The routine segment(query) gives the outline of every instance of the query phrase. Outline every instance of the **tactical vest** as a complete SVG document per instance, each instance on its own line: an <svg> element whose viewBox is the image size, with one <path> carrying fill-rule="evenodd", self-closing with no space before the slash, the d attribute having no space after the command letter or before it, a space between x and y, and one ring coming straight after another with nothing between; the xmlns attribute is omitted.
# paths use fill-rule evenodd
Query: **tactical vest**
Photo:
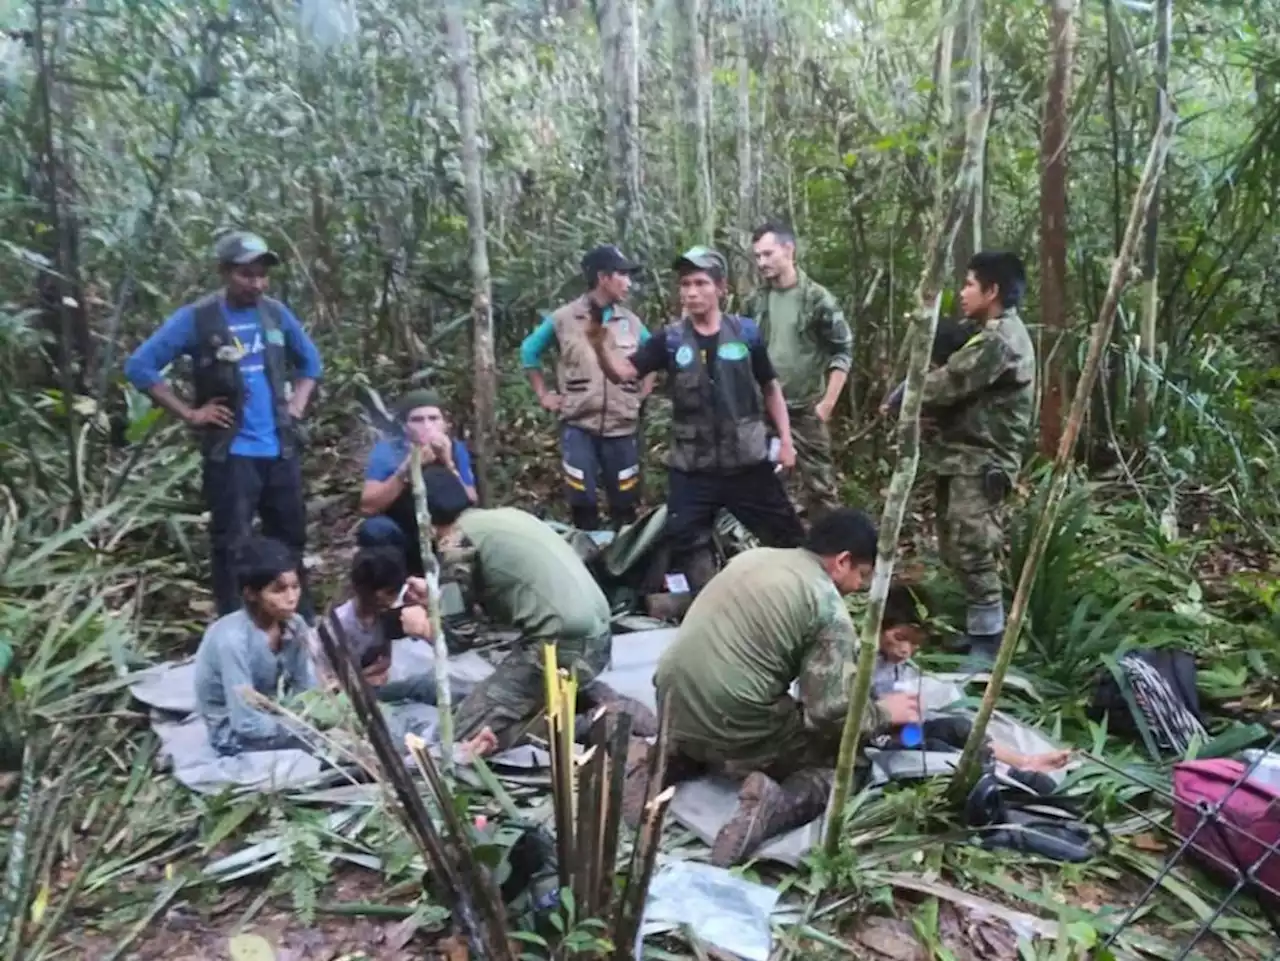
<svg viewBox="0 0 1280 961"><path fill-rule="evenodd" d="M754 326L750 320L727 314L722 318L716 344L715 375L710 375L704 365L692 321L687 318L665 330L673 408L669 467L684 471L729 471L752 466L767 459L767 437L763 414L763 395L753 373L747 329Z"/></svg>
<svg viewBox="0 0 1280 961"><path fill-rule="evenodd" d="M612 384L605 376L586 334L590 321L590 303L585 295L555 310L552 316L559 348L557 367L558 389L562 399L560 414L562 422L604 437L626 436L636 432L641 402L638 383ZM606 349L628 358L639 346L641 323L637 316L621 305L614 305L610 322L605 325Z"/></svg>
<svg viewBox="0 0 1280 961"><path fill-rule="evenodd" d="M204 457L214 461L224 461L236 436L243 425L245 387L235 346L222 306L222 293L213 293L202 298L193 305L197 347L194 356L194 386L196 407L217 399L223 400L233 413L234 423L228 428L208 427L200 429ZM283 305L271 298L263 297L259 302L258 317L263 331L265 372L273 394L273 408L281 458L292 456L296 451L292 418L288 409L287 386L289 382L287 352L283 337Z"/></svg>

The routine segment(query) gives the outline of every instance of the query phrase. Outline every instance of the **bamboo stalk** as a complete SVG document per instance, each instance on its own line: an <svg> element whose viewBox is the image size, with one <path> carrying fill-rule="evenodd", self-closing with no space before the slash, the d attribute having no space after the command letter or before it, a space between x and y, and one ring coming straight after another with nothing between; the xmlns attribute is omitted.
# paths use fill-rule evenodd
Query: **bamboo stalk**
<svg viewBox="0 0 1280 961"><path fill-rule="evenodd" d="M631 870L614 919L613 938L615 961L630 961L635 958L634 945L642 918L644 904L659 849L667 809L675 793L675 786L665 789L647 804Z"/></svg>
<svg viewBox="0 0 1280 961"><path fill-rule="evenodd" d="M1019 579L1002 641L979 709L948 792L955 803L966 797L977 777L977 758L985 740L985 732L1017 645L1039 565L1055 521L1057 511L1069 481L1075 446L1111 332L1120 297L1130 278L1130 270L1146 217L1176 129L1177 116L1167 108L1162 116L1134 199L1120 250L1112 266L1108 287L1091 335L1087 356L1074 392L1067 422L1060 438L1047 493Z"/></svg>
<svg viewBox="0 0 1280 961"><path fill-rule="evenodd" d="M605 806L606 814L601 844L601 862L604 866L596 896L596 904L599 911L607 911L612 899L622 816L622 803L632 720L629 715L623 714L615 718L610 749L607 800Z"/></svg>
<svg viewBox="0 0 1280 961"><path fill-rule="evenodd" d="M941 302L941 288L947 276L950 253L976 183L986 135L990 106L983 102L968 117L965 150L945 214L940 210L917 293L918 306L906 383L898 424L900 451L881 519L867 614L862 627L856 677L844 723L837 760L836 775L826 820L825 849L832 856L838 849L844 810L851 788L854 764L868 701L885 602L892 578L899 536L919 463L920 422L924 386Z"/></svg>
<svg viewBox="0 0 1280 961"><path fill-rule="evenodd" d="M432 629L433 661L437 692L438 729L442 752L442 761L446 771L453 771L453 727L451 686L448 671L448 653L441 616L440 567L436 556L434 530L422 472L421 447L415 442L412 446L411 477L422 564L428 591L428 613Z"/></svg>

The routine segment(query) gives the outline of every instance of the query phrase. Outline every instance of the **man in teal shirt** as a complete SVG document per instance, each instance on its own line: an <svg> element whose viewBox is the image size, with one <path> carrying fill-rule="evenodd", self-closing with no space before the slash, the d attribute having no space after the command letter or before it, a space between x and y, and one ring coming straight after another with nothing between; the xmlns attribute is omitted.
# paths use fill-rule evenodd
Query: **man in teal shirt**
<svg viewBox="0 0 1280 961"><path fill-rule="evenodd" d="M561 426L562 469L574 527L590 531L599 527L598 486L606 490L612 527L618 529L635 520L640 485L637 434L641 404L652 388L653 377L613 384L605 376L585 335L593 306L603 309L607 349L626 357L651 336L639 318L623 304L638 265L626 258L615 245L601 245L589 251L580 263L588 291L549 314L521 345L521 361L543 408L559 415ZM543 353L554 345L558 348L556 390L547 389L541 368Z"/></svg>

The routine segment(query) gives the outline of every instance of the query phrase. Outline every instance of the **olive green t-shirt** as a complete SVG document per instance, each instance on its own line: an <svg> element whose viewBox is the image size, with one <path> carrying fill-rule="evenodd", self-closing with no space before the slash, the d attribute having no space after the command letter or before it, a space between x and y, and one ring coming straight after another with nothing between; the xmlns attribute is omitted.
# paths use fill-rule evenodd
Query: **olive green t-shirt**
<svg viewBox="0 0 1280 961"><path fill-rule="evenodd" d="M660 660L654 680L661 696L670 698L672 736L733 756L748 756L767 748L797 708L788 691L797 680L805 726L824 733L837 734L844 719L857 658L858 635L842 598L818 557L805 549L756 548L736 556L698 595L681 625L677 639ZM873 727L880 717L872 705L865 725Z"/></svg>
<svg viewBox="0 0 1280 961"><path fill-rule="evenodd" d="M580 558L559 534L532 515L514 508L470 509L459 517L458 526L475 547L479 601L489 616L520 629L526 637L547 640L582 640L594 638L609 630L610 612L607 600Z"/></svg>
<svg viewBox="0 0 1280 961"><path fill-rule="evenodd" d="M770 289L767 293L767 330L763 331L766 337L769 355L774 365L787 402L807 400L814 392L816 383L820 383L825 369L824 358L814 359L815 348L807 342L801 318L802 298L799 284L786 289Z"/></svg>

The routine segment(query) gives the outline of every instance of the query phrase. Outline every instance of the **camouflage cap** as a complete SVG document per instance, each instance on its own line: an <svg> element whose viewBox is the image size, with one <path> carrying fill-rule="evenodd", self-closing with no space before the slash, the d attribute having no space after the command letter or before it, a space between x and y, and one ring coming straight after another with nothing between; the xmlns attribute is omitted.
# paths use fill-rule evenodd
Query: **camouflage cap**
<svg viewBox="0 0 1280 961"><path fill-rule="evenodd" d="M689 249L676 259L672 268L678 271L690 268L709 272L718 279L725 277L727 273L727 261L721 253L711 248L703 246L696 246Z"/></svg>
<svg viewBox="0 0 1280 961"><path fill-rule="evenodd" d="M219 239L216 243L214 249L215 256L219 264L245 265L251 263L260 262L267 266L277 266L280 262L280 257L270 249L264 239L253 233L245 231L234 231Z"/></svg>

